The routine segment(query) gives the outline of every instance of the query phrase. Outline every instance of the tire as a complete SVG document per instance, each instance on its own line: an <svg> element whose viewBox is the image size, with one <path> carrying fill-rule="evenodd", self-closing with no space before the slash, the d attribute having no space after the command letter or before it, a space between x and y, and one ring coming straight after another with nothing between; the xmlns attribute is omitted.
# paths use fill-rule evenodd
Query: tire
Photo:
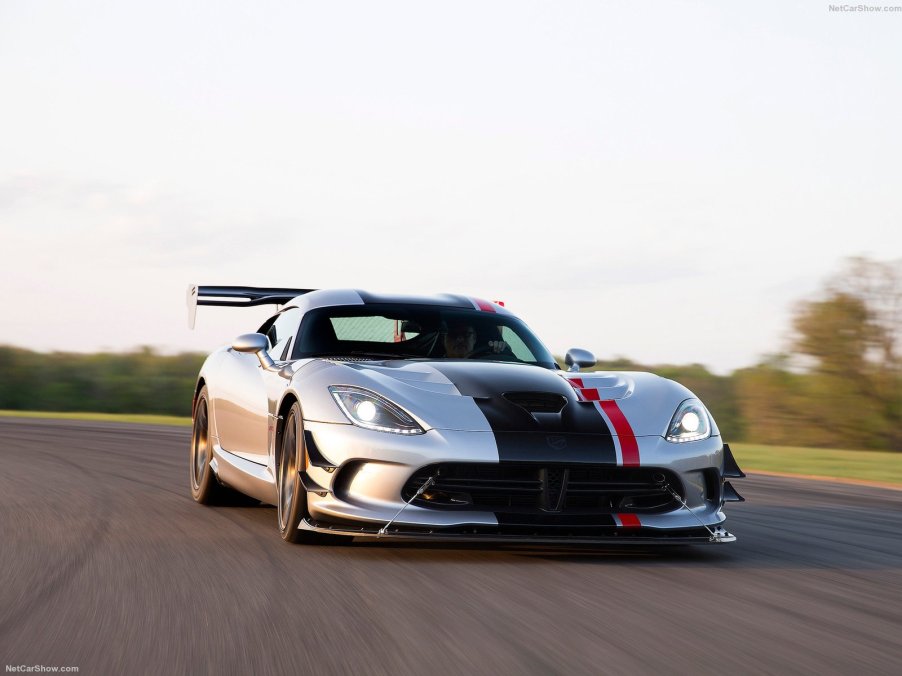
<svg viewBox="0 0 902 676"><path fill-rule="evenodd" d="M234 504L248 501L249 499L237 492L220 484L211 467L213 448L209 433L209 399L206 386L204 386L197 397L194 410L189 462L189 482L193 499L200 504L209 505L217 505Z"/></svg>
<svg viewBox="0 0 902 676"><path fill-rule="evenodd" d="M286 415L280 438L280 448L277 465L277 526L282 539L290 543L321 544L335 544L346 542L346 538L298 529L301 520L308 516L307 505L307 494L300 480L300 472L307 469L309 461L304 444L303 421L299 404L295 401Z"/></svg>

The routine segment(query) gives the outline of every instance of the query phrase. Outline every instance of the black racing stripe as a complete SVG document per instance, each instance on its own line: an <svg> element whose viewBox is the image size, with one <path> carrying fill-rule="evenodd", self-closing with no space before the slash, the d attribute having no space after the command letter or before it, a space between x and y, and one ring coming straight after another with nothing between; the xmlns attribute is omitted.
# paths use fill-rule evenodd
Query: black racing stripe
<svg viewBox="0 0 902 676"><path fill-rule="evenodd" d="M505 462L603 463L616 464L616 454L611 431L593 404L579 402L572 387L553 371L539 367L481 362L449 361L430 364L451 381L463 395L472 397L490 425L495 437L500 461ZM506 392L550 392L566 397L567 403L559 413L531 413L501 396Z"/></svg>
<svg viewBox="0 0 902 676"><path fill-rule="evenodd" d="M383 294L375 294L361 290L356 290L365 304L395 304L435 306L475 310L473 303L464 297L448 294L442 294L430 296L415 296Z"/></svg>
<svg viewBox="0 0 902 676"><path fill-rule="evenodd" d="M616 464L616 453L611 435L589 434L568 434L537 432L494 432L500 461L505 462L538 462L604 464Z"/></svg>
<svg viewBox="0 0 902 676"><path fill-rule="evenodd" d="M467 297L454 294L446 294L447 297L454 300L455 303L459 304L460 307L469 307L467 308L477 309L474 305L473 301Z"/></svg>

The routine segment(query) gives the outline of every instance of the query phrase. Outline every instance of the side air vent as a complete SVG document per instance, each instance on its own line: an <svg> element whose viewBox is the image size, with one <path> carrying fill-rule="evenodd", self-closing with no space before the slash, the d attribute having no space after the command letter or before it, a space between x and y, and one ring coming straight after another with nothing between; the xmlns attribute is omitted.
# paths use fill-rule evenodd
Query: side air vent
<svg viewBox="0 0 902 676"><path fill-rule="evenodd" d="M509 392L502 395L508 401L522 408L530 413L559 413L567 403L567 399L563 396L555 393L537 392Z"/></svg>

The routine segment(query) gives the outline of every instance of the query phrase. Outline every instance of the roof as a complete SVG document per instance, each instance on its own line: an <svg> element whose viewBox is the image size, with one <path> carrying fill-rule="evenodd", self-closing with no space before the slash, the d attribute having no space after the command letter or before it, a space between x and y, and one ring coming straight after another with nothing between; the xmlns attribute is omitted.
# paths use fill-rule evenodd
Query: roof
<svg viewBox="0 0 902 676"><path fill-rule="evenodd" d="M304 311L321 307L352 305L391 304L436 306L496 313L509 316L513 314L500 304L469 296L453 294L420 295L372 293L364 290L354 289L325 289L308 292L298 296L285 305L297 307Z"/></svg>

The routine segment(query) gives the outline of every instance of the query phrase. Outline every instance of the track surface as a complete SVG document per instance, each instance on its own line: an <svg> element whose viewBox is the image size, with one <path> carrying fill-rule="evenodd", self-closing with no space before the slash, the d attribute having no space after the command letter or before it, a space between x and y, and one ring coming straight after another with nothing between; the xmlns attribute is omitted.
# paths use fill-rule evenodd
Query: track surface
<svg viewBox="0 0 902 676"><path fill-rule="evenodd" d="M276 536L274 507L205 508L191 502L187 485L188 429L115 424L3 419L0 430L0 665L78 666L81 674L322 673L435 674L486 673L899 673L902 652L902 492L772 477L753 477L736 483L749 502L729 508L729 528L740 538L736 544L650 552L365 544L320 548L286 545Z"/></svg>

